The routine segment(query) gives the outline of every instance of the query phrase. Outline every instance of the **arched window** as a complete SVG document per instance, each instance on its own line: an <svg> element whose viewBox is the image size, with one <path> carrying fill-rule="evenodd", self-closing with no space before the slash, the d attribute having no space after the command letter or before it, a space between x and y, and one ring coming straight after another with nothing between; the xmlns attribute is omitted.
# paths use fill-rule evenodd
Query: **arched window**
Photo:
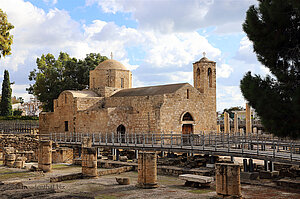
<svg viewBox="0 0 300 199"><path fill-rule="evenodd" d="M189 112L188 112L184 114L182 120L183 121L194 121L193 118Z"/></svg>
<svg viewBox="0 0 300 199"><path fill-rule="evenodd" d="M208 81L209 87L212 87L212 72L211 68L208 68L208 74L207 72L208 76Z"/></svg>
<svg viewBox="0 0 300 199"><path fill-rule="evenodd" d="M187 94L186 92L187 96L186 96L188 100L190 97L189 93L189 89L187 89Z"/></svg>
<svg viewBox="0 0 300 199"><path fill-rule="evenodd" d="M196 87L199 88L200 88L200 69L198 68L196 72Z"/></svg>
<svg viewBox="0 0 300 199"><path fill-rule="evenodd" d="M123 142L121 143L125 143L125 134L126 130L124 125L120 124L122 125L120 125L117 127L117 131L118 141Z"/></svg>
<svg viewBox="0 0 300 199"><path fill-rule="evenodd" d="M65 96L65 104L67 104L67 94L63 95Z"/></svg>

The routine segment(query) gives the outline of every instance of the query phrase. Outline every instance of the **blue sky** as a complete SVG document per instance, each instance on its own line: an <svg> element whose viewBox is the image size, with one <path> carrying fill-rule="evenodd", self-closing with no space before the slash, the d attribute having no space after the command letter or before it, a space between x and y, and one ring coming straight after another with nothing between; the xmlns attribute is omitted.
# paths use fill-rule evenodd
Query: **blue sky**
<svg viewBox="0 0 300 199"><path fill-rule="evenodd" d="M72 57L83 58L89 53L100 53L109 57L111 51L114 55L114 58L133 71L133 87L183 82L188 82L192 84L192 63L202 58L202 53L206 51L206 57L217 62L217 111L234 106L244 106L245 102L239 90L239 81L248 70L258 74L265 75L270 72L258 62L252 48L252 44L242 30L242 24L245 19L246 12L250 5L257 4L257 0L125 0L1 0L0 7L8 15L8 19L15 27L12 32L14 36L14 43L12 47L12 55L0 60L0 79L2 83L4 70L8 68L12 81L16 82L13 86L13 95L29 99L26 89L31 83L28 79L29 72L36 68L35 59L45 53L52 53L57 57L60 51L69 53Z"/></svg>

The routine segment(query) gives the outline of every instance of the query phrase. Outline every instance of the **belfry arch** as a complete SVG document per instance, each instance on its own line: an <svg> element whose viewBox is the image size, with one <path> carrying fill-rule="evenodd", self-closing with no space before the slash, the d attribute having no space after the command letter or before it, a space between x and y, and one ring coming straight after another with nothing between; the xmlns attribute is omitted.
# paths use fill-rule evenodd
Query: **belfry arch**
<svg viewBox="0 0 300 199"><path fill-rule="evenodd" d="M200 88L201 83L200 82L200 70L201 69L197 68L196 73L196 83L195 87L198 88Z"/></svg>

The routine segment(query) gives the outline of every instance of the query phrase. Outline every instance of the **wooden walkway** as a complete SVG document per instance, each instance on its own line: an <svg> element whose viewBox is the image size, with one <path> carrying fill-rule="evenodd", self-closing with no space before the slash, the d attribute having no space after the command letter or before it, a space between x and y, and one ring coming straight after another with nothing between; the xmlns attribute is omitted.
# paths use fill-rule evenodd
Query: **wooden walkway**
<svg viewBox="0 0 300 199"><path fill-rule="evenodd" d="M150 133L141 134L133 133L120 134L114 133L90 133L86 134L78 133L49 133L51 134L41 136L41 139L50 139L62 145L67 146L81 145L81 141L83 137L90 137L92 141L93 146L98 147L105 147L136 150L157 151L180 152L227 156L250 158L278 162L294 164L300 165L300 140L279 139L270 135L262 134L241 135L237 134L219 134L206 132L201 134L186 135L170 133L162 133L158 134Z"/></svg>

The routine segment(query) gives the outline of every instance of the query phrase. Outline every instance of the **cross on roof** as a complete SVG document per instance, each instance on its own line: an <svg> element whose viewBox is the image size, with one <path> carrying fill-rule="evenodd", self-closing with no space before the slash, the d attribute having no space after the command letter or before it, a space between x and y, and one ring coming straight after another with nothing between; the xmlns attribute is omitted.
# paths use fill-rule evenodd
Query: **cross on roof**
<svg viewBox="0 0 300 199"><path fill-rule="evenodd" d="M205 51L204 53L203 51L203 57L207 56L206 55Z"/></svg>
<svg viewBox="0 0 300 199"><path fill-rule="evenodd" d="M113 59L113 54L112 51L110 57L111 55L111 59Z"/></svg>

